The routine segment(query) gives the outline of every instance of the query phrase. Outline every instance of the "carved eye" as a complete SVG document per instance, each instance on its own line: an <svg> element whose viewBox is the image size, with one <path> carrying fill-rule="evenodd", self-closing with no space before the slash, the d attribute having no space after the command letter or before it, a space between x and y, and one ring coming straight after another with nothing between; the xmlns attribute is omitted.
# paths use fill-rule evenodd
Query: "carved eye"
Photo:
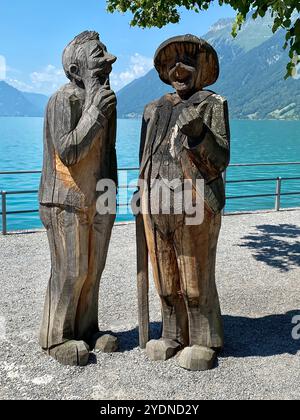
<svg viewBox="0 0 300 420"><path fill-rule="evenodd" d="M103 57L104 53L103 49L99 46L97 46L91 53L91 54L93 57L94 58L98 58Z"/></svg>
<svg viewBox="0 0 300 420"><path fill-rule="evenodd" d="M168 70L169 72L176 67L176 62L173 63L168 66Z"/></svg>

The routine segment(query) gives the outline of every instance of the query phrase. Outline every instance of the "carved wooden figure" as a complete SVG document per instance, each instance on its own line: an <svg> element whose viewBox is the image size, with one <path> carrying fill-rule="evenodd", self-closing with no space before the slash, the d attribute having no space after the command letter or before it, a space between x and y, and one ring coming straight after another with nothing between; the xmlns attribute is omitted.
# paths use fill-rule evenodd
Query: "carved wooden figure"
<svg viewBox="0 0 300 420"><path fill-rule="evenodd" d="M115 215L99 215L96 210L97 193L96 186L98 181L105 178L114 180L117 184L117 165L115 145L116 135L116 96L110 88L109 75L117 58L108 53L106 47L100 42L98 33L86 31L76 37L65 49L63 55L63 66L70 83L65 85L52 96L48 104L45 118L44 139L44 163L39 195L41 219L47 231L51 254L51 275L48 286L40 335L40 345L48 354L64 364L71 365L87 365L90 347L94 346L99 336L98 317L98 306L99 284L106 260Z"/></svg>
<svg viewBox="0 0 300 420"><path fill-rule="evenodd" d="M177 360L181 367L191 370L205 370L213 367L217 350L223 348L223 330L219 300L215 280L215 269L217 245L221 223L221 212L225 204L225 192L222 174L228 165L230 157L229 145L230 137L227 101L212 91L203 89L217 81L219 73L218 53L204 40L191 35L186 35L173 38L160 45L155 56L155 66L162 81L173 86L176 92L168 95L146 106L142 126L140 161L140 179L146 182L147 187L141 193L142 216L138 216L137 222L139 303L140 337L141 347L145 347L148 337L147 283L148 279L146 252L146 246L150 255L156 287L161 300L163 325L162 338L148 342L146 350L152 360L166 360L179 352ZM153 211L153 205L158 196L152 193L157 180L162 181L170 190L172 204L176 191L171 185L182 184L188 179L193 181L193 199L202 194L197 188L197 180L204 180L204 223L188 224L184 208L180 211L171 204L169 214L162 214L161 202L158 211Z"/></svg>

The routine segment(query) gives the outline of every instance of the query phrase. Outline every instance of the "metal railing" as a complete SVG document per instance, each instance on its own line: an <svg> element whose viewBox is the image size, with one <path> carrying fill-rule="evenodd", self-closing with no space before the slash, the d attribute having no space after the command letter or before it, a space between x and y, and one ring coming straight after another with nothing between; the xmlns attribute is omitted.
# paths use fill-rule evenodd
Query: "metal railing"
<svg viewBox="0 0 300 420"><path fill-rule="evenodd" d="M256 194L252 195L232 196L226 196L227 200L239 199L262 198L275 197L275 210L280 212L281 208L281 198L284 196L293 196L300 195L300 191L298 192L290 192L282 193L282 181L300 180L300 177L278 177L276 178L270 178L246 180L227 181L226 184L249 183L267 182L276 181L276 192L273 194Z"/></svg>
<svg viewBox="0 0 300 420"><path fill-rule="evenodd" d="M270 194L259 194L247 195L227 196L226 199L229 200L259 198L275 198L275 203L274 207L275 211L281 211L281 200L283 196L300 196L300 191L290 192L282 193L282 185L283 181L293 181L300 180L300 177L280 177L233 180L227 181L225 172L224 177L225 185L232 184L252 183L269 182L276 182L276 189L274 193ZM38 209L7 211L7 196L10 195L37 194L39 190L0 191L1 199L1 210L0 214L2 218L2 234L6 235L8 231L7 228L7 216L12 215L34 213L39 213ZM229 165L229 168L245 167L268 167L283 166L300 165L300 162L280 162L276 163L257 163L235 164ZM0 175L13 175L36 174L42 174L38 169L33 171L4 171L0 172ZM120 168L119 172L126 171L130 172L139 170L139 168ZM118 188L128 188L128 185L122 185ZM130 206L127 202L126 204L120 204L117 206ZM225 209L223 213L225 215Z"/></svg>

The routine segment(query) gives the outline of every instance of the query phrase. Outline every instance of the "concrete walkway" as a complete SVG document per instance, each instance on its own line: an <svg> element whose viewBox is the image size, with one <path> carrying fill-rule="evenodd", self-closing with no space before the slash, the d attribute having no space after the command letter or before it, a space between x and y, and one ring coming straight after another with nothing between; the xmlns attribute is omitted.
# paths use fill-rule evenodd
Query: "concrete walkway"
<svg viewBox="0 0 300 420"><path fill-rule="evenodd" d="M173 360L162 363L151 362L137 347L135 269L135 248L134 225L115 226L106 270L101 287L101 327L102 331L111 330L118 335L121 343L120 352L112 355L97 354L92 356L90 365L85 368L69 368L61 366L41 353L37 343L37 335L50 266L47 241L45 232L0 236L0 399L217 399L300 399L300 340L292 340L293 318L300 315L300 211L279 212L225 217L218 253L217 276L226 332L226 347L220 358L218 367L210 372L193 373L180 369ZM160 309L155 290L151 284L151 317L153 338L159 334Z"/></svg>

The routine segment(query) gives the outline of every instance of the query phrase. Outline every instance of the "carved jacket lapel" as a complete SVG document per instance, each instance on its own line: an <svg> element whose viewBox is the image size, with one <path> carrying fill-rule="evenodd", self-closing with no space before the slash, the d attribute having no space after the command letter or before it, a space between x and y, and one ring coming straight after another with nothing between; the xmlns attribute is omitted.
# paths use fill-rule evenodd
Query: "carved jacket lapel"
<svg viewBox="0 0 300 420"><path fill-rule="evenodd" d="M166 95L158 102L156 110L148 125L148 129L146 143L140 170L140 175L142 178L145 169L152 155L156 153L158 149L165 137L168 129L168 127L172 113L172 107L173 107L171 99ZM205 101L214 92L208 91L200 91L193 95L188 102L189 105L198 105Z"/></svg>
<svg viewBox="0 0 300 420"><path fill-rule="evenodd" d="M172 113L172 105L171 101L170 101L165 98L163 98L161 106L159 103L158 110L158 125L157 129L156 134L153 139L151 154L155 154L165 137L167 133L168 128Z"/></svg>
<svg viewBox="0 0 300 420"><path fill-rule="evenodd" d="M198 105L205 101L208 97L214 94L214 92L209 90L204 90L196 93L190 98L189 103L191 105Z"/></svg>
<svg viewBox="0 0 300 420"><path fill-rule="evenodd" d="M158 104L152 120L148 123L149 131L147 134L147 138L140 171L141 176L142 176L147 164L148 164L151 157L157 150L164 139L167 132L168 127L172 112L172 103L164 97L158 102Z"/></svg>

